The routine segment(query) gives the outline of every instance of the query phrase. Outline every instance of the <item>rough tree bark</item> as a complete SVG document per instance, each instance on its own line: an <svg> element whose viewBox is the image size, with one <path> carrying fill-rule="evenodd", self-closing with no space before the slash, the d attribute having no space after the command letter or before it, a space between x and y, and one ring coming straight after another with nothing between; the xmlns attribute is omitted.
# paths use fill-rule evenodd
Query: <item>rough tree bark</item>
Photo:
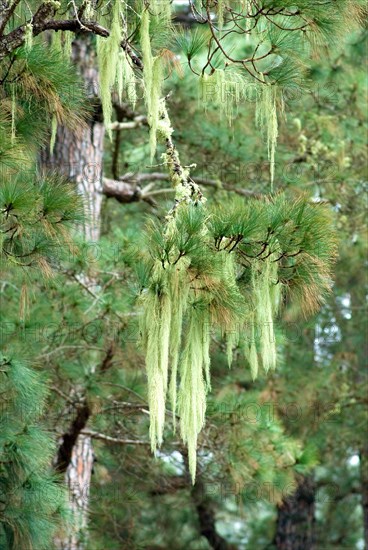
<svg viewBox="0 0 368 550"><path fill-rule="evenodd" d="M182 452L185 468L185 479L187 486L190 486L190 492L193 504L195 508L198 520L199 534L206 538L210 546L214 550L238 550L237 546L229 543L226 539L219 534L216 528L216 521L214 504L206 491L206 487L200 472L197 472L195 484L192 486L187 451L183 449Z"/></svg>
<svg viewBox="0 0 368 550"><path fill-rule="evenodd" d="M277 522L274 543L275 547L279 550L315 550L314 532L315 512L315 484L312 477L305 477L300 479L295 492L291 495L283 500L282 504L278 506Z"/></svg>
<svg viewBox="0 0 368 550"><path fill-rule="evenodd" d="M365 286L359 283L358 275L355 272L346 283L346 288L349 290L351 298L351 320L345 327L346 332L344 340L346 351L356 355L357 359L357 369L351 368L352 376L352 385L356 388L358 393L358 388L365 388L368 380L368 376L366 368L366 360L368 348L368 341L366 337L366 319L362 311L361 306L365 301ZM361 441L359 446L360 474L360 484L361 502L363 514L363 529L364 533L365 549L368 550L368 431L366 425L365 429L361 435ZM361 342L358 346L354 334L361 334ZM346 343L349 343L349 348L347 349ZM362 396L366 399L366 393ZM348 331L348 326L350 329L350 334Z"/></svg>
<svg viewBox="0 0 368 550"><path fill-rule="evenodd" d="M365 548L368 549L368 444L367 444L361 449L359 454L360 462L361 493L363 512L364 532Z"/></svg>
<svg viewBox="0 0 368 550"><path fill-rule="evenodd" d="M213 550L237 550L236 546L231 544L216 531L215 512L211 500L206 493L205 486L199 474L196 479L195 485L192 486L191 491L191 495L197 514L200 534L205 537Z"/></svg>
<svg viewBox="0 0 368 550"><path fill-rule="evenodd" d="M44 149L41 158L42 169L54 170L75 182L79 191L83 197L85 206L85 217L83 228L86 241L97 242L100 235L100 218L102 202L102 167L104 127L97 115L87 126L74 133L65 128L58 128L53 154ZM62 541L57 541L58 547L63 550L82 550L85 546L84 542L87 524L89 492L93 463L92 437L80 433L86 425L89 415L88 404L84 404L76 413L74 420L63 436L54 466L60 471L64 471L69 492L70 504L74 520L74 526ZM87 40L77 39L73 45L73 57L83 76L88 96L93 100L97 95L97 73L95 65L94 53ZM94 280L86 273L82 275L84 285L94 287ZM75 388L75 393L83 400L83 388Z"/></svg>

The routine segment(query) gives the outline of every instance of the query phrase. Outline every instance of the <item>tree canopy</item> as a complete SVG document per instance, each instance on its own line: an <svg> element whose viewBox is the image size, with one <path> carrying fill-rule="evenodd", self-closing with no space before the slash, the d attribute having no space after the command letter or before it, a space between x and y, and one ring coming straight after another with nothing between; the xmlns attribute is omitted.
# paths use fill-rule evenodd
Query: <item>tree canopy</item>
<svg viewBox="0 0 368 550"><path fill-rule="evenodd" d="M55 548L72 550L188 548L192 550L362 548L368 543L368 463L364 316L367 292L362 268L366 259L365 193L367 176L365 78L363 63L367 35L365 6L356 0L241 1L210 0L192 2L101 0L43 1L0 0L0 121L1 327L0 546L5 550Z"/></svg>

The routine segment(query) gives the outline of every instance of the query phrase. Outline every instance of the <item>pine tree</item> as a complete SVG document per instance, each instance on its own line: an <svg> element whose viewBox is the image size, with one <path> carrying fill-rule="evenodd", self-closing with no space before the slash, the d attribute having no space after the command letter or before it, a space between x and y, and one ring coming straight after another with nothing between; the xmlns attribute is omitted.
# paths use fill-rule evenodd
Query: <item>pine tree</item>
<svg viewBox="0 0 368 550"><path fill-rule="evenodd" d="M0 189L1 219L1 257L2 271L6 278L18 277L22 288L16 287L20 321L24 322L29 316L29 294L33 291L30 287L33 271L46 281L73 247L71 231L75 223L82 221L82 204L75 190L65 179L56 175L40 177L36 167L38 148L47 135L48 125L53 115L60 122L76 127L82 120L76 109L83 109L82 95L78 93L78 80L73 71L59 54L52 52L47 53L37 45L31 47L29 43L23 48L19 49L13 58L10 67L3 64L1 68L2 83L0 132L2 137ZM65 489L51 468L56 443L40 423L47 395L47 383L40 375L17 357L15 350L8 349L10 354L1 358L2 389L1 396L1 493L2 507L0 539L2 548L46 549L52 546L54 538L64 531L68 514Z"/></svg>
<svg viewBox="0 0 368 550"><path fill-rule="evenodd" d="M51 171L62 174L70 181L75 183L84 205L84 218L79 230L86 244L90 243L97 246L100 234L100 220L102 204L102 178L104 126L98 117L91 117L83 129L70 129L64 126L59 126L56 133L53 151L46 147L41 151L41 170L47 173ZM65 428L65 433L59 445L56 462L57 470L64 472L69 494L73 520L73 529L69 530L61 544L66 548L76 548L84 544L87 521L88 499L90 483L93 467L94 456L91 437L76 433L75 440L71 453L64 451L68 446L73 425L80 424L80 429L84 428L90 414L89 403L85 402L81 408L71 420L71 425ZM83 86L87 93L86 101L93 107L96 97L96 87L98 78L95 55L89 39L78 39L73 42L72 49L73 60L83 81ZM98 292L96 282L87 265L87 270L78 273L78 278L91 293ZM80 400L85 399L85 387L79 383L71 390Z"/></svg>
<svg viewBox="0 0 368 550"><path fill-rule="evenodd" d="M197 438L205 423L206 397L211 388L209 343L214 330L226 339L229 364L237 346L243 349L254 379L262 365L266 371L275 367L277 356L273 320L286 300L307 315L319 309L330 287L335 247L328 207L315 204L306 196L296 198L280 192L267 198L229 202L221 209L208 206L188 167L182 165L173 142L174 128L170 120L166 103L170 95L166 80L180 75L176 54L187 57L186 80L193 78L209 115L216 106L229 124L234 124L241 102L255 100L256 121L265 134L272 186L275 179L275 153L280 120L289 91L302 89L311 54L344 35L348 19L353 26L360 15L359 4L342 0L335 4L301 1L297 7L275 2L259 6L250 1L235 9L223 2L195 8L195 19L206 27L204 32L172 28L170 3L131 5L117 0L108 3L80 2L6 3L0 16L1 108L0 130L5 144L0 156L7 169L4 202L4 258L18 269L37 265L46 275L56 259L44 260L59 227L74 221L76 212L69 203L73 193L60 194L58 185L40 183L36 173L35 191L24 182L15 184L14 172L22 161L34 171L36 150L48 134L50 152L69 144L58 141L60 134L68 141L70 134L60 127L64 126L77 135L80 125L87 129L77 111L83 108L81 88L68 62L73 33L96 35L99 70L99 92L107 134L112 137L114 109L119 119L123 99L135 104L142 88L147 118L150 158L159 152L175 194L175 202L163 223L150 224L139 251L134 250L139 290L136 307L140 315L142 345L145 351L151 419L150 432L152 449L156 451L163 439L166 399L169 394L174 422L178 411L181 437L188 446L191 477L195 479ZM72 267L74 277L83 273L83 259ZM24 214L22 231L16 226L19 222L14 205ZM27 304L25 284L21 296L22 316ZM27 217L27 200L34 201L33 216ZM85 390L95 379L93 374L84 378ZM93 204L98 212L101 203L95 195ZM99 105L94 104L94 117L100 117ZM47 126L39 114L47 111ZM95 295L91 309L100 301ZM69 170L68 178L77 179Z"/></svg>

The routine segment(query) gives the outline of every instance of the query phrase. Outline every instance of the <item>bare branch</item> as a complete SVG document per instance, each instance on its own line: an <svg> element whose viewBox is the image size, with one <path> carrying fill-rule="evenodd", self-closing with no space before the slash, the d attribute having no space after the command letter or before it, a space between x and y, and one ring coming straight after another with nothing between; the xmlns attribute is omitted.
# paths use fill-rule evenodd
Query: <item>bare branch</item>
<svg viewBox="0 0 368 550"><path fill-rule="evenodd" d="M118 202L123 203L127 203L136 202L142 199L141 192L140 188L132 183L110 179L108 178L103 178L103 193L106 197L111 198L115 198Z"/></svg>
<svg viewBox="0 0 368 550"><path fill-rule="evenodd" d="M47 30L81 32L90 32L98 36L107 37L110 35L110 31L97 23L98 22L81 20L77 18L69 20L54 20L50 19L55 15L57 9L50 2L44 2L30 21L18 27L8 34L4 36L0 37L0 60L24 43L25 35L25 28L28 23L31 23L33 28L33 36L36 36ZM141 60L135 53L127 40L122 40L121 46L136 67L143 71L143 65ZM3 23L5 28L7 20Z"/></svg>
<svg viewBox="0 0 368 550"><path fill-rule="evenodd" d="M147 119L147 117L143 115L137 115L132 121L124 122L114 122L110 125L110 129L113 130L120 130L133 129L148 124Z"/></svg>
<svg viewBox="0 0 368 550"><path fill-rule="evenodd" d="M43 2L30 21L18 27L8 34L0 37L0 60L17 48L23 44L25 37L25 25L31 23L33 27L33 35L36 36L48 28L47 24L51 22L47 20L54 16L57 10L57 9L51 2Z"/></svg>
<svg viewBox="0 0 368 550"><path fill-rule="evenodd" d="M56 393L65 400L69 403L74 406L76 406L76 402L66 394L58 388L55 386L49 386L50 390L51 390Z"/></svg>
<svg viewBox="0 0 368 550"><path fill-rule="evenodd" d="M5 1L0 1L0 35L1 35L6 25L20 1L21 0L14 0L9 6L9 2Z"/></svg>
<svg viewBox="0 0 368 550"><path fill-rule="evenodd" d="M148 173L134 173L130 172L120 177L119 181L104 179L104 185L103 192L106 196L115 198L120 202L124 203L129 202L133 202L139 200L146 200L151 194L140 189L140 184L147 181L151 182L156 181L170 181L170 175L167 173L156 172ZM261 195L261 193L227 184L220 181L204 177L192 177L196 183L207 187L211 187L218 190L224 190L229 192L233 192L239 195L252 197ZM167 192L167 190L162 190L162 192Z"/></svg>
<svg viewBox="0 0 368 550"><path fill-rule="evenodd" d="M90 430L82 430L81 434L89 436L93 438L113 443L128 445L126 444L139 445L150 446L150 442L142 440L126 439L114 437L101 433Z"/></svg>

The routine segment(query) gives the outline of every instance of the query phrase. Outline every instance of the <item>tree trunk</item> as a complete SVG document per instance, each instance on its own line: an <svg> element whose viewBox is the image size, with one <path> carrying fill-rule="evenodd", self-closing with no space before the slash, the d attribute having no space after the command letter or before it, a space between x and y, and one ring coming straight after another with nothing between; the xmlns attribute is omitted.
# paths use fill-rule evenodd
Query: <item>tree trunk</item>
<svg viewBox="0 0 368 550"><path fill-rule="evenodd" d="M227 542L216 530L215 513L212 502L205 492L205 486L199 474L193 487L192 486L191 493L192 499L196 509L198 519L200 534L205 537L213 550L237 550L237 547Z"/></svg>
<svg viewBox="0 0 368 550"><path fill-rule="evenodd" d="M360 473L361 493L363 513L364 531L365 548L368 550L368 443L360 450L359 456L360 460Z"/></svg>
<svg viewBox="0 0 368 550"><path fill-rule="evenodd" d="M346 328L351 330L344 335L345 348L349 344L348 351L356 355L357 365L355 369L353 364L351 367L351 386L355 389L358 399L360 393L358 388L366 388L368 379L366 368L367 347L368 343L366 336L366 318L361 306L365 303L366 295L365 285L359 281L358 275L354 272L346 283L350 293L351 303L350 311L352 316ZM360 442L358 443L360 464L360 485L361 501L363 516L363 528L365 545L365 549L368 550L368 440L367 425L360 435ZM364 400L366 396L363 392Z"/></svg>
<svg viewBox="0 0 368 550"><path fill-rule="evenodd" d="M274 540L275 547L280 550L315 550L314 533L314 527L315 519L314 515L315 509L315 484L312 477L305 477L300 479L296 491L284 500L277 510L277 519L276 532Z"/></svg>
<svg viewBox="0 0 368 550"><path fill-rule="evenodd" d="M187 450L186 449L181 452L182 454L185 466L187 484L190 485L190 490L191 496L197 515L200 535L206 538L210 546L214 550L237 550L237 546L228 543L226 539L219 534L216 529L216 525L215 512L212 500L206 492L206 488L200 473L198 470L194 486L192 484L189 469Z"/></svg>
<svg viewBox="0 0 368 550"><path fill-rule="evenodd" d="M102 201L102 171L104 128L102 121L95 118L87 126L74 133L63 127L58 128L54 149L51 155L47 149L43 151L41 157L41 168L61 174L76 183L85 205L85 217L82 229L87 242L98 242L100 234L100 220ZM70 504L73 517L73 526L63 540L56 541L57 547L63 550L81 550L85 548L90 483L93 465L93 453L91 437L81 434L89 415L79 422L78 413L60 443L60 447L55 465L59 471L65 471L65 478L69 491ZM97 95L97 74L94 55L88 40L78 40L73 43L73 57L84 79L87 92L93 103ZM82 273L83 284L93 289L95 282L87 273ZM73 390L83 399L83 388L78 387Z"/></svg>

